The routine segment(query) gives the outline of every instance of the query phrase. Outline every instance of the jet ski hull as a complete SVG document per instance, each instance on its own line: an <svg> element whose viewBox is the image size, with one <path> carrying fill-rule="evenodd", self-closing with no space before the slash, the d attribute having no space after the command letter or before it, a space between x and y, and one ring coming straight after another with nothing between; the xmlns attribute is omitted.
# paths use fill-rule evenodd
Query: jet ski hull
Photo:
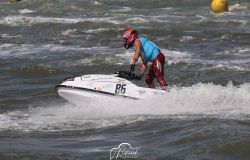
<svg viewBox="0 0 250 160"><path fill-rule="evenodd" d="M117 100L121 98L125 98L129 99L138 100L138 98L130 97L129 96L117 95L113 93L105 92L97 90L94 90L86 88L73 87L67 86L59 85L55 87L58 91L59 96L63 97L63 98L72 103L77 104L81 104L85 102L89 102L95 100L110 100L115 98Z"/></svg>
<svg viewBox="0 0 250 160"><path fill-rule="evenodd" d="M75 104L81 104L92 101L103 100L111 100L120 101L122 97L122 99L127 98L125 99L139 100L147 98L151 96L158 95L162 95L167 92L163 90L152 89L143 87L139 87L130 81L126 79L119 77L115 74L111 75L86 75L67 79L60 84L56 86L59 95L68 101Z"/></svg>

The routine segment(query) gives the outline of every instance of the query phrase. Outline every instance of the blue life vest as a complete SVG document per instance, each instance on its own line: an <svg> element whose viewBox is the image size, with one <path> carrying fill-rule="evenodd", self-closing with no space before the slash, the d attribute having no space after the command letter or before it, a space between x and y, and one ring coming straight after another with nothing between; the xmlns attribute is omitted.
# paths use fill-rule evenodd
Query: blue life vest
<svg viewBox="0 0 250 160"><path fill-rule="evenodd" d="M143 60L144 61L149 62L153 62L154 59L160 54L160 50L159 47L158 47L152 42L147 39L148 38L143 37L139 37L139 41L140 40L142 44L141 51L141 57ZM136 47L134 46L132 47L134 51L136 51Z"/></svg>

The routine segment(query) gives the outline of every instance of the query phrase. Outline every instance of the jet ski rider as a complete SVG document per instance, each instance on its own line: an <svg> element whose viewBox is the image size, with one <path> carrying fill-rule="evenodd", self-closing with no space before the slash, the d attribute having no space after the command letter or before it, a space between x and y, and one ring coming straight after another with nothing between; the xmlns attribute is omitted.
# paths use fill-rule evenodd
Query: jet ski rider
<svg viewBox="0 0 250 160"><path fill-rule="evenodd" d="M147 63L150 62L152 63L148 72L146 76L145 81L147 84L149 88L154 88L156 87L154 83L154 79L155 77L163 89L167 90L168 89L168 85L165 79L164 78L164 69L165 57L161 52L158 46L157 46L146 38L141 36L139 38L139 35L137 31L133 29L129 29L123 34L124 42L124 47L127 49L131 48L135 52L134 55L130 69L130 72L134 72L135 68L135 65L138 60L139 57L141 57L142 63L138 67L142 76L143 76L147 68Z"/></svg>

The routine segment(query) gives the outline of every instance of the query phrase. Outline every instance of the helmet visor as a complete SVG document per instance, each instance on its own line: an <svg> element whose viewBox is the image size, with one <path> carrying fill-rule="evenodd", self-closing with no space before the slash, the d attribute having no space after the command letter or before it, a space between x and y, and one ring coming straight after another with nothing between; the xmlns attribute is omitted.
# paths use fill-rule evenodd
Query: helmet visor
<svg viewBox="0 0 250 160"><path fill-rule="evenodd" d="M129 47L128 41L127 43L128 38L124 37L124 46L127 50Z"/></svg>

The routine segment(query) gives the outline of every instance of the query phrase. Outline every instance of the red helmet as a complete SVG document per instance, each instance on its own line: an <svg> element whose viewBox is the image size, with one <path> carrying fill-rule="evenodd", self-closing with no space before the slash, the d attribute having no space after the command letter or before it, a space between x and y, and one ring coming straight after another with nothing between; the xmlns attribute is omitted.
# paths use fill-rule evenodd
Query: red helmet
<svg viewBox="0 0 250 160"><path fill-rule="evenodd" d="M139 36L137 31L133 29L129 29L123 34L124 42L124 47L127 49L131 47L132 47L132 46L134 42Z"/></svg>

